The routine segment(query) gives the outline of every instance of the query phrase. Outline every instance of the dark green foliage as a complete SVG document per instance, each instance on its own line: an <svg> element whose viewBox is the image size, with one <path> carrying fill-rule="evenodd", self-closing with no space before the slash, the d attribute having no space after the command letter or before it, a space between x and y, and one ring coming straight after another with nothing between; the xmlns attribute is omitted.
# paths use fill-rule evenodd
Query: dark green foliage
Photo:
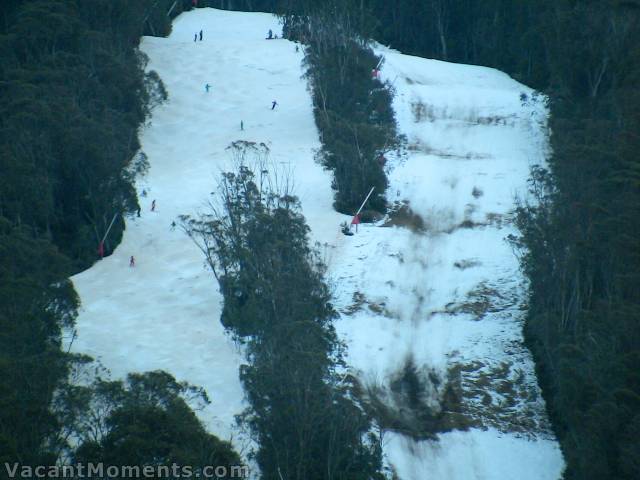
<svg viewBox="0 0 640 480"><path fill-rule="evenodd" d="M380 478L380 450L377 439L368 432L371 426L366 415L351 399L352 384L341 379L335 370L341 364L340 348L332 323L335 313L330 303L329 291L323 280L324 267L308 245L308 231L297 200L288 189L288 178L277 178L262 165L257 166L262 173L259 180L250 168L242 164L233 172L224 174L221 183L221 198L212 214L196 220L185 217L183 225L205 254L218 279L224 298L223 321L239 340L245 343L250 364L241 369L241 376L250 406L240 418L260 447L255 456L264 478L315 479L361 479ZM255 149L254 144L236 143L234 149Z"/></svg>
<svg viewBox="0 0 640 480"><path fill-rule="evenodd" d="M98 242L115 214L116 221L106 250L111 250L118 243L124 224L122 216L135 210L137 203L128 164L138 146L137 130L152 105L166 95L157 76L143 74L144 59L135 49L142 33L152 28L159 33L169 32L165 6L170 1L54 0L5 1L0 4L0 208L0 375L0 460L25 464L54 463L58 459L57 438L63 425L50 406L67 375L73 358L62 350L62 328L72 329L78 301L68 277L95 260Z"/></svg>
<svg viewBox="0 0 640 480"><path fill-rule="evenodd" d="M81 267L96 259L95 250L115 214L119 218L106 244L108 251L119 241L124 224L120 217L135 210L137 202L126 167L138 147L137 128L147 115L149 106L166 96L156 74L143 75L142 69L145 59L135 51L151 2L136 2L136 8L125 7L125 2L96 1L90 2L42 1L28 2L16 12L14 22L0 38L0 50L7 53L2 57L0 114L2 119L0 134L0 199L3 216L13 223L26 225L37 235L49 239ZM168 24L156 27L168 32Z"/></svg>
<svg viewBox="0 0 640 480"><path fill-rule="evenodd" d="M61 328L72 324L76 315L77 298L69 281L63 276L70 273L70 262L49 242L43 239L36 239L24 228L11 227L9 222L0 217L0 375L2 379L0 386L0 462L13 462L19 460L26 464L33 464L50 459L49 453L42 445L43 439L55 434L58 427L57 418L48 410L55 388L68 372L68 358L60 349Z"/></svg>
<svg viewBox="0 0 640 480"><path fill-rule="evenodd" d="M311 42L307 50L307 71L314 100L316 123L321 133L323 148L320 154L320 159L324 166L334 171L333 187L336 191L335 208L340 212L354 214L372 187L377 188L368 205L372 209L383 212L386 208L384 196L388 183L379 157L396 145L395 122L391 102L390 86L372 78L371 73L380 59L368 48L352 40L345 40L345 45L336 45L325 50L321 46Z"/></svg>
<svg viewBox="0 0 640 480"><path fill-rule="evenodd" d="M201 467L208 465L219 465L224 466L239 465L240 460L229 443L223 442L207 432L183 398L198 399L209 402L202 391L183 383L179 383L167 373L159 371L142 374L130 374L125 382L97 380L91 387L71 387L67 393L67 405L73 405L74 411L70 423L78 429L73 433L80 441L73 454L74 461L86 464L103 462L107 465L133 466L138 465L170 466L174 463L184 466Z"/></svg>
<svg viewBox="0 0 640 480"><path fill-rule="evenodd" d="M310 13L300 17L293 16L285 17L290 35L304 38L307 44L305 60L310 87L313 97L316 123L320 131L323 148L319 156L323 165L334 172L333 188L336 192L334 207L340 212L354 214L372 187L376 189L369 202L370 208L382 212L386 209L384 193L388 185L381 156L396 145L396 129L392 101L391 86L372 77L372 70L376 68L380 60L358 35L367 16L357 16L356 25L350 25L348 17L327 18L343 8L346 16L348 6L345 2L339 5L330 2L326 10L309 8ZM336 18L346 18L342 23Z"/></svg>
<svg viewBox="0 0 640 480"><path fill-rule="evenodd" d="M220 264L218 268L224 272L220 278L222 292L227 300L223 311L222 320L226 327L233 329L239 336L258 335L278 327L274 323L294 312L305 311L307 315L319 321L326 321L331 318L332 311L328 305L328 293L320 281L320 272L314 271L309 263L310 250L307 244L308 227L304 223L302 215L295 209L298 201L294 198L271 198L276 203L265 205L249 171L243 171L240 175L226 174L223 181L225 187L235 198L226 206L229 215L219 227L226 237L218 245L215 255ZM277 298L280 305L273 303L272 298ZM292 282L296 283L297 289L291 288ZM234 196L240 192L242 196Z"/></svg>

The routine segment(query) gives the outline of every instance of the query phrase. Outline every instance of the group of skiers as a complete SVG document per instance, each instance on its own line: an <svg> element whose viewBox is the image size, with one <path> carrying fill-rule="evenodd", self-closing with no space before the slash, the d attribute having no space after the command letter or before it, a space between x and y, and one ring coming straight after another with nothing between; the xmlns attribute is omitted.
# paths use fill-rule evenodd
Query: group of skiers
<svg viewBox="0 0 640 480"><path fill-rule="evenodd" d="M135 258L132 254L130 257L129 263L129 267L134 268L132 267L135 267L136 260L135 262ZM156 208L156 199L153 199L151 203L150 210L151 212L155 212ZM137 217L141 217L141 209L139 205L137 208ZM146 197L147 193L143 188L143 190L141 194L142 197ZM175 222L172 222L172 230L174 226L175 228ZM102 247L103 249L102 244L99 248L99 251ZM101 257L103 256L102 254Z"/></svg>
<svg viewBox="0 0 640 480"><path fill-rule="evenodd" d="M201 30L194 34L194 42L203 41L203 30ZM269 28L267 39L279 39L277 34L274 35L272 30ZM136 264L135 256L131 255L129 261L129 267L133 268ZM156 205L156 199L152 200L150 210L155 213ZM278 105L277 101L273 99L271 106L271 110L275 110ZM208 93L212 85L206 83L204 87L206 92ZM242 119L240 122L240 130L244 132L244 123ZM139 206L137 209L137 217L141 217L141 211ZM174 230L176 225L175 220L171 225L171 230ZM143 190L141 196L146 197L147 194L146 190ZM296 52L299 52L299 48L296 44Z"/></svg>
<svg viewBox="0 0 640 480"><path fill-rule="evenodd" d="M273 31L269 28L267 39L277 39L278 35L273 36ZM207 82L204 86L206 94L207 92L208 94L212 86ZM273 100L272 103L271 110L274 110L278 104L276 100ZM200 41L202 41L203 33L200 29L199 36ZM244 124L241 120L240 125L241 132L244 129ZM198 34L195 34L194 38L194 42L196 42L198 38ZM296 52L300 51L298 45L295 46Z"/></svg>

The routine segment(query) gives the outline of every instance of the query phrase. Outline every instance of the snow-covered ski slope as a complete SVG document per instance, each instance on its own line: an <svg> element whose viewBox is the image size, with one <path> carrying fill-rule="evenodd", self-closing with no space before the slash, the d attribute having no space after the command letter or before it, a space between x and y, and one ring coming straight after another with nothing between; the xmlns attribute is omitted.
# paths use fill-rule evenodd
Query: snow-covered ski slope
<svg viewBox="0 0 640 480"><path fill-rule="evenodd" d="M397 433L385 433L385 454L402 480L445 479L559 479L564 465L560 450L550 431L530 354L522 344L522 327L526 305L526 286L513 251L504 238L517 232L511 223L516 195L525 195L530 166L544 162L548 146L546 132L547 109L543 98L498 70L411 57L378 45L377 53L386 57L381 76L395 88L394 108L401 134L406 136L405 149L388 155L389 203L410 208L413 214L395 215L396 220L360 226L360 232L340 248L341 260L332 267L338 305L343 314L336 328L348 344L349 363L366 384L375 386L389 405L404 408L391 388L409 357L425 379L434 373L441 383L426 388L432 399L442 397L445 380L450 374L460 398L459 412L472 429L441 434L438 441L416 441Z"/></svg>
<svg viewBox="0 0 640 480"><path fill-rule="evenodd" d="M397 433L385 433L385 454L402 480L559 479L563 463L557 444L548 431L530 357L521 344L524 291L516 260L503 238L513 231L508 221L515 193L524 190L529 166L545 159L544 106L529 100L532 92L496 70L444 63L407 56L379 47L386 59L382 71L397 91L395 102L400 131L407 136L407 149L389 157L390 203L408 201L411 209L424 219L424 229L414 231L403 227L361 226L358 234L349 238L339 234L339 223L345 218L332 210L331 175L314 163L314 151L320 146L301 66L302 53L286 40L264 41L268 29L281 33L273 15L199 9L177 17L170 38L144 38L141 47L167 87L170 100L154 110L150 123L141 132L142 150L148 155L151 171L136 184L143 208L141 218L129 218L123 240L114 254L72 278L83 303L72 350L94 356L118 378L131 371L166 370L178 379L205 387L213 403L197 413L209 430L244 447L233 421L245 404L237 370L244 358L220 325L221 300L214 277L205 269L202 253L171 222L179 215L201 212L230 156L225 148L236 139L267 143L274 165L290 169L314 240L323 244L338 307L342 314L335 326L349 347L348 362L364 384L374 381L385 387L411 354L418 368L442 376L458 365L464 394L463 408L475 428L442 434L439 442L411 440ZM194 34L203 29L204 41L193 42ZM526 92L528 104L523 106L519 96ZM135 256L136 266L129 268L129 256Z"/></svg>

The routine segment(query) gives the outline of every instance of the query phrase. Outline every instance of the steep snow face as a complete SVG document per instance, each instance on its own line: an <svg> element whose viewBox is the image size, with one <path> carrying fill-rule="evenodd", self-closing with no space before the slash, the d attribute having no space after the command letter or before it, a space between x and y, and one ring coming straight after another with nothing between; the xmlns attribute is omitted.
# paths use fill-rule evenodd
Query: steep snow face
<svg viewBox="0 0 640 480"><path fill-rule="evenodd" d="M522 345L523 279L504 237L513 231L509 219L516 193L524 190L529 166L545 160L545 110L528 89L496 70L456 65L407 56L379 47L386 59L382 72L396 88L395 106L401 132L407 136L407 148L389 157L389 202L406 202L422 220L422 229L361 225L358 235L346 237L338 232L343 216L332 210L331 176L314 162L314 153L320 145L301 65L302 55L290 41L264 39L269 29L281 36L277 21L272 15L200 9L179 16L169 38L144 38L141 48L167 87L169 100L155 110L149 123L141 131L142 150L149 156L150 172L136 183L142 206L142 217L128 219L123 241L114 254L72 278L82 302L73 351L93 355L118 378L131 371L166 370L178 379L205 387L213 403L197 413L211 432L233 441L240 450L246 446L233 422L245 405L237 371L244 358L220 325L221 300L215 279L205 267L202 253L171 222L179 215L203 211L220 174L230 160L226 147L236 139L266 143L274 166L291 171L309 225L328 262L337 305L342 314L336 326L349 348L348 362L365 386L375 380L383 393L411 355L419 373L443 380L450 371L458 372L462 413L474 428L440 435L440 441L415 441L396 432L384 435L386 458L402 479L556 479L562 469L562 457L548 430L529 355ZM436 405L440 392L432 384L427 404ZM202 29L203 41L194 41L194 35ZM135 268L128 265L132 254L136 260Z"/></svg>
<svg viewBox="0 0 640 480"><path fill-rule="evenodd" d="M396 411L390 421L383 409L382 424L396 422L394 431L385 434L385 451L391 465L403 480L442 479L558 479L563 469L563 460L547 421L530 354L523 345L522 332L527 288L516 257L504 237L517 233L511 223L516 195L525 195L530 166L544 162L547 149L545 99L497 70L410 57L380 46L376 50L386 58L381 74L396 90L394 102L400 133L406 136L406 144L400 151L387 154L390 186L386 196L397 212L381 224L360 226L360 233L343 241L331 270L341 317L336 327L348 346L348 362L374 398ZM418 424L430 414L436 417L436 429L446 431L452 426L466 426L470 430L440 433L438 441L418 440L433 431ZM407 371L408 364L415 370L422 386L413 404L407 401Z"/></svg>

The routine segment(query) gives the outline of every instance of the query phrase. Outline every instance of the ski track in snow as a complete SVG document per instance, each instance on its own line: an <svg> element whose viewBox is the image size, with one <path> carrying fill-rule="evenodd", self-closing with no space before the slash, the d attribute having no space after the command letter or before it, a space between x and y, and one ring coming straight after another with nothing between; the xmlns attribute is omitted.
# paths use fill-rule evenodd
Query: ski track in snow
<svg viewBox="0 0 640 480"><path fill-rule="evenodd" d="M508 220L516 192L524 193L530 165L543 162L547 146L545 135L546 110L540 102L521 105L520 94L533 92L497 70L410 57L378 45L386 60L381 73L396 88L395 107L400 130L408 139L404 153L389 156L389 202L405 201L426 221L426 232L416 234L404 228L363 225L354 237L341 236L338 226L346 217L332 210L331 175L314 162L314 152L320 147L309 94L301 70L302 51L286 40L263 40L269 28L280 34L273 15L201 9L178 16L168 38L144 37L140 49L150 57L148 69L157 71L168 89L169 100L154 110L149 124L141 129L141 143L151 165L149 173L137 181L143 217L129 218L123 240L114 254L72 278L82 302L73 351L94 356L118 379L130 372L164 369L180 380L205 387L213 403L197 412L207 429L246 452L248 442L235 427L234 418L245 407L238 371L244 357L220 325L221 300L215 279L205 267L202 254L179 229L169 228L176 216L203 211L219 175L230 161L225 148L235 139L267 143L274 165L292 170L303 211L328 264L337 308L343 312L353 304L354 293L360 292L369 304L385 305L379 314L365 307L340 317L335 326L348 346L348 363L364 383L373 379L384 384L411 353L418 364L443 373L454 364L482 363L462 375L462 384L505 363L524 377L523 384L534 396L517 398L514 406L492 392L493 415L485 415L476 398L468 398L465 405L484 427L441 434L438 442L412 440L397 433L385 432L384 455L403 480L558 479L564 464L557 444L548 430L530 356L521 344L525 285L516 259L503 238L514 231ZM471 313L451 313L481 284L496 294L482 319ZM513 427L526 410L536 426L527 436ZM473 228L455 228L466 220L486 225ZM193 43L193 34L203 28L205 41ZM131 254L137 259L135 269L127 266ZM455 268L454 262L467 262L468 268ZM150 212L151 200L157 200L156 212ZM473 197L474 186L483 193ZM271 100L279 104L272 112Z"/></svg>

